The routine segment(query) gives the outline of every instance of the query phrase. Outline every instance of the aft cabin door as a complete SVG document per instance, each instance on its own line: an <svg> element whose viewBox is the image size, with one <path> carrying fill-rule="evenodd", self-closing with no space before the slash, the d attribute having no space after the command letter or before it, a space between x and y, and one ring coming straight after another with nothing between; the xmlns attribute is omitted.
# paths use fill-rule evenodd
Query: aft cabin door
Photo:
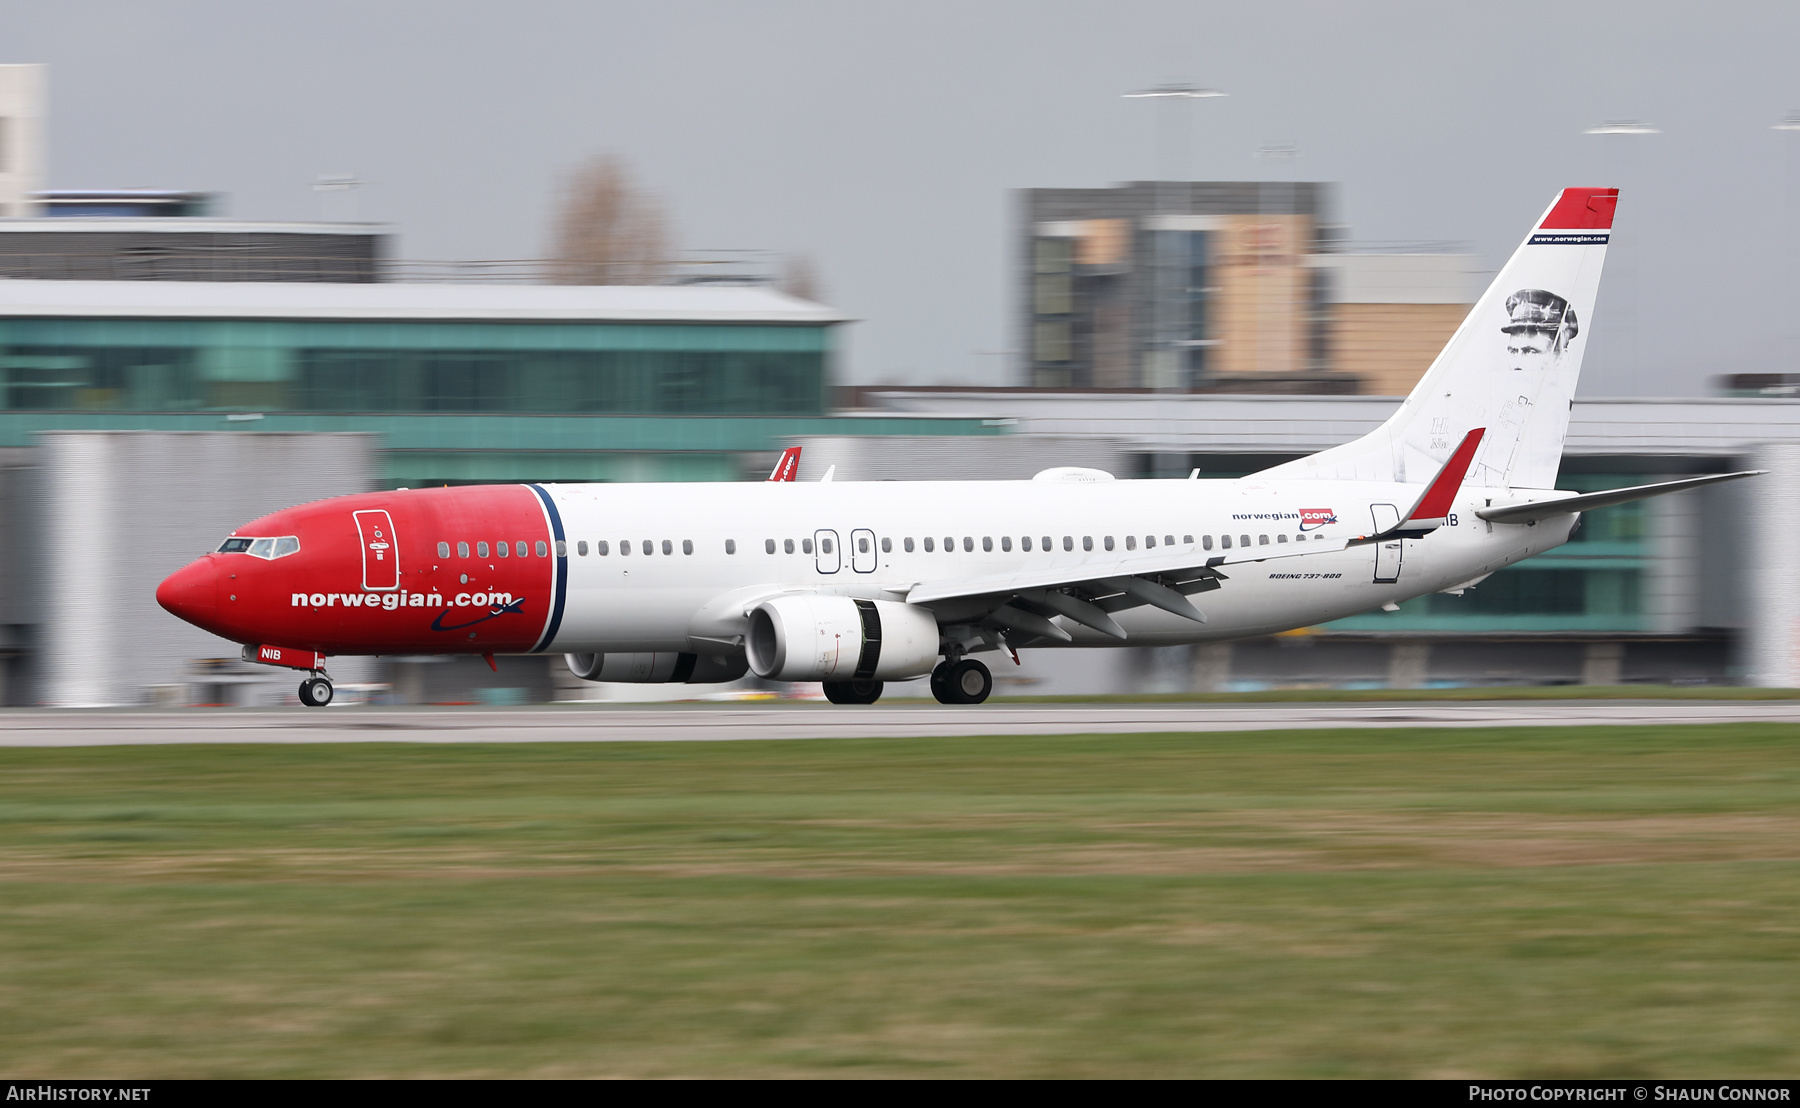
<svg viewBox="0 0 1800 1108"><path fill-rule="evenodd" d="M839 546L837 533L832 530L820 530L815 532L815 553L817 570L822 574L835 574L840 570L842 554Z"/></svg>
<svg viewBox="0 0 1800 1108"><path fill-rule="evenodd" d="M852 530L851 537L852 548L851 553L852 568L858 573L869 573L874 571L877 565L876 542L874 533L867 529Z"/></svg>
<svg viewBox="0 0 1800 1108"><path fill-rule="evenodd" d="M373 591L395 590L399 587L400 574L394 528L388 512L384 510L363 510L354 513L362 547L363 589Z"/></svg>
<svg viewBox="0 0 1800 1108"><path fill-rule="evenodd" d="M1394 583L1400 576L1403 554L1402 540L1396 538L1376 544L1374 578L1374 583ZM1397 508L1390 504L1374 504L1371 508L1375 533L1381 533L1399 525L1399 513Z"/></svg>

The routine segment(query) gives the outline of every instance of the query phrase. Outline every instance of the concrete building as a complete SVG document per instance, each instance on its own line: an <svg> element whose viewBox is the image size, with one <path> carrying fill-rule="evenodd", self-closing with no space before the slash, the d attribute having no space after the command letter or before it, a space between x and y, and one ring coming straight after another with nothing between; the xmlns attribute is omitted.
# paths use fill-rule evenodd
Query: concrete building
<svg viewBox="0 0 1800 1108"><path fill-rule="evenodd" d="M1103 189L1029 189L1019 193L1017 324L1021 382L1035 387L1402 395L1417 381L1479 294L1483 282L1472 257L1450 254L1346 253L1346 229L1332 221L1333 186L1314 182L1137 182Z"/></svg>
<svg viewBox="0 0 1800 1108"><path fill-rule="evenodd" d="M0 219L26 218L38 214L37 193L45 186L45 147L44 130L47 90L47 67L40 65L0 65Z"/></svg>

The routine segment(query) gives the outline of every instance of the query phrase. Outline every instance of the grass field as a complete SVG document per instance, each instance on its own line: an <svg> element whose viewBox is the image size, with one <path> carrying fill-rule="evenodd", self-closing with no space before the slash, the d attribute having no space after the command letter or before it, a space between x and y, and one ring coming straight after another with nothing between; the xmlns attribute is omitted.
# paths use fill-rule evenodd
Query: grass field
<svg viewBox="0 0 1800 1108"><path fill-rule="evenodd" d="M1358 732L776 743L167 747L0 751L0 1070L9 1076L806 1075L1792 1076L1800 1067L1800 730L1768 724L1731 727Z"/></svg>

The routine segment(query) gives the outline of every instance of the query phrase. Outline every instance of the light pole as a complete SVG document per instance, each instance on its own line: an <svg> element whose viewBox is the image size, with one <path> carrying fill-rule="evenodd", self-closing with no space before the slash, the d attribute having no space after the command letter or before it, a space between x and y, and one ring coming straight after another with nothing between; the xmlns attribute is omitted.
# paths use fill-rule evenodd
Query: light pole
<svg viewBox="0 0 1800 1108"><path fill-rule="evenodd" d="M1610 237L1612 262L1616 271L1613 287L1617 294L1615 321L1608 325L1616 339L1619 361L1625 373L1634 377L1638 375L1636 334L1637 282L1639 243L1637 237L1629 231L1633 221L1629 216L1623 225L1615 221ZM1630 145L1637 137L1661 134L1660 129L1637 120L1615 120L1584 129L1585 135L1616 136L1608 139L1606 163L1611 180L1607 184L1628 193L1636 184L1635 162ZM1637 206L1627 211L1641 211L1641 196Z"/></svg>
<svg viewBox="0 0 1800 1108"><path fill-rule="evenodd" d="M1770 128L1787 134L1784 145L1787 200L1787 231L1785 245L1788 275L1788 300L1779 312L1792 321L1800 310L1800 109L1796 109ZM1790 322L1787 341L1791 372L1800 372L1800 325Z"/></svg>
<svg viewBox="0 0 1800 1108"><path fill-rule="evenodd" d="M1177 173L1186 178L1185 169L1165 164L1173 161L1176 126L1184 120L1176 112L1182 102L1227 96L1223 91L1182 83L1169 83L1123 94L1128 99L1152 99L1167 105L1162 111L1158 129L1157 179L1153 184L1151 231L1150 287L1151 321L1149 349L1142 372L1143 383L1151 388L1172 389L1182 386L1177 306L1173 271L1179 259L1173 256L1175 236L1166 234L1160 225L1166 210L1164 191L1169 178ZM1185 275L1178 285L1185 292ZM1185 309L1185 294L1179 308Z"/></svg>

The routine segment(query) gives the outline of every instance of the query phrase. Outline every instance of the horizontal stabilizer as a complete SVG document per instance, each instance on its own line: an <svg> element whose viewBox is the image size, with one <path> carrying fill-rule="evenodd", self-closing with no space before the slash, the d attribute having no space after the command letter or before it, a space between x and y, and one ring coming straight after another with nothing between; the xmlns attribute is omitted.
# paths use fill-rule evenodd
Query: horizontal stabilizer
<svg viewBox="0 0 1800 1108"><path fill-rule="evenodd" d="M1539 501L1489 507L1475 511L1476 516L1486 521L1502 523L1525 523L1563 514L1586 511L1617 505L1688 489L1759 475L1768 471L1755 470L1711 475Z"/></svg>

